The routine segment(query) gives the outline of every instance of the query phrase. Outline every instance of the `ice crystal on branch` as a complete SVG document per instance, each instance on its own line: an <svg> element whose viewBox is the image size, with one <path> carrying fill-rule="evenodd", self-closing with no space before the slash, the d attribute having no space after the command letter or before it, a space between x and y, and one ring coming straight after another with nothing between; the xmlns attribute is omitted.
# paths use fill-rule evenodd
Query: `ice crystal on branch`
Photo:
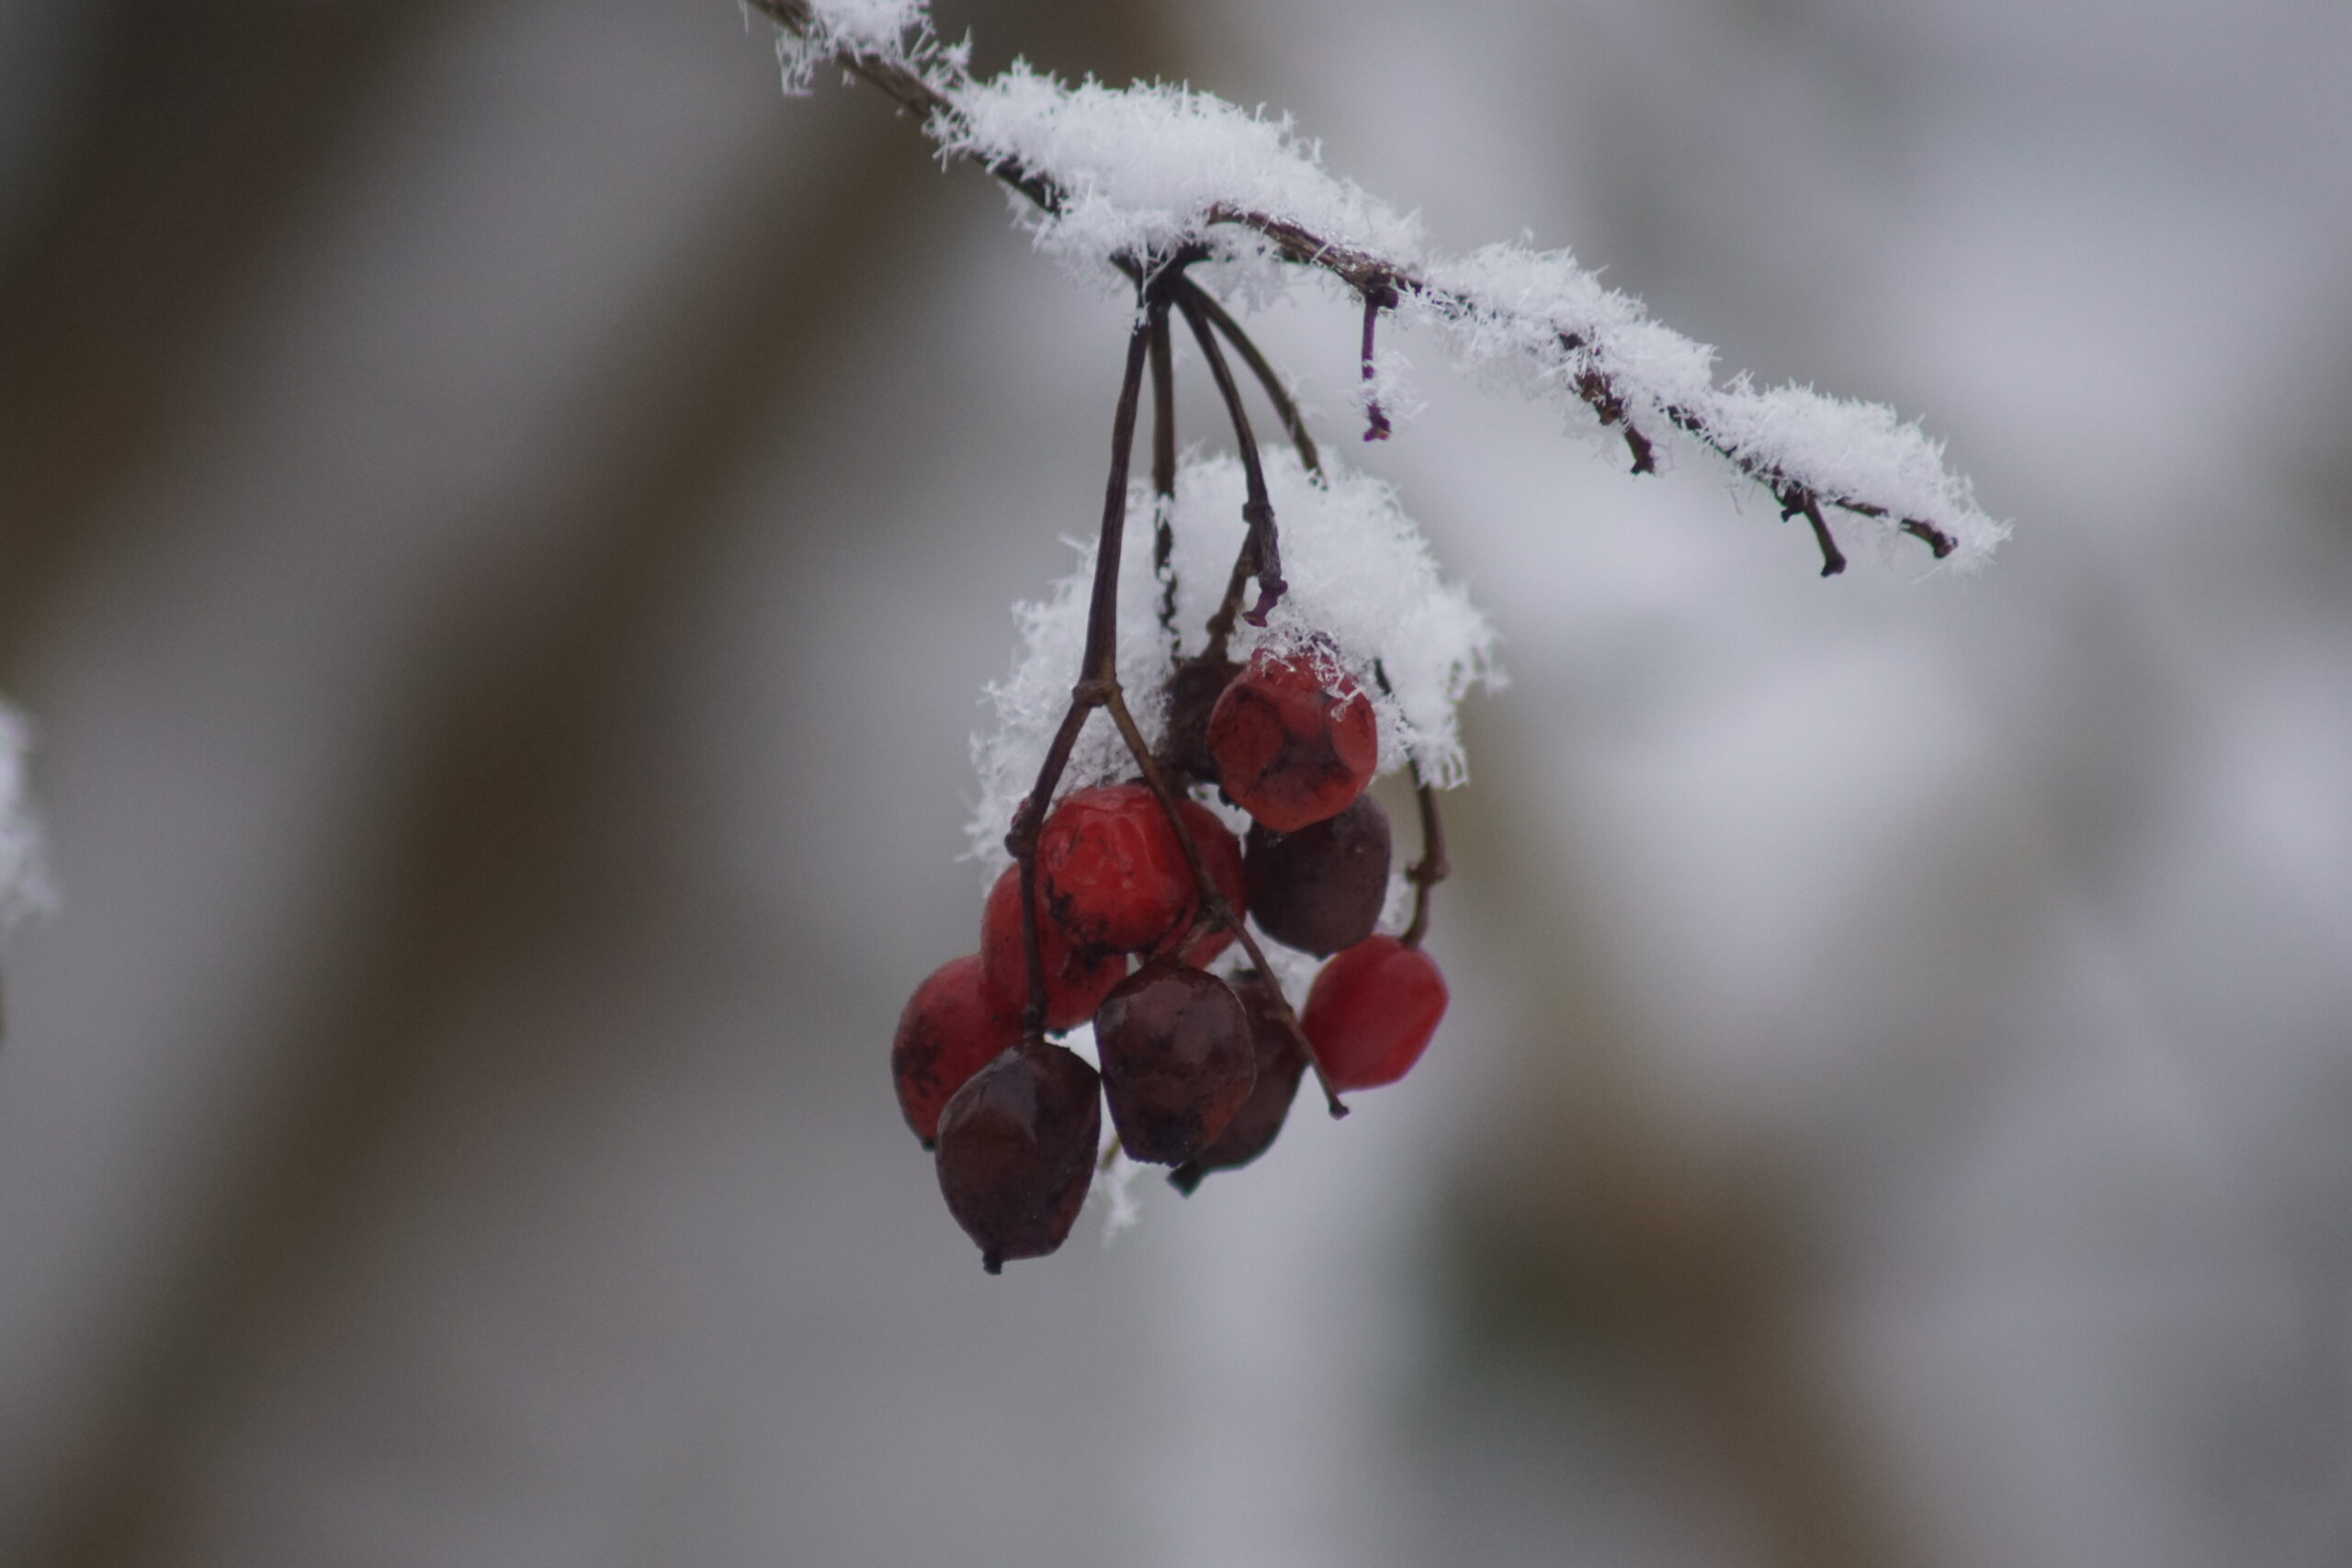
<svg viewBox="0 0 2352 1568"><path fill-rule="evenodd" d="M1261 645L1291 651L1320 634L1374 703L1384 774L1416 761L1431 785L1449 788L1464 775L1454 708L1471 687L1499 685L1492 628L1461 587L1443 580L1427 544L1386 483L1335 468L1317 479L1287 450L1265 454L1266 482L1280 523L1286 592L1261 628L1241 627L1231 650L1241 660ZM975 852L992 872L1007 862L1002 839L1065 711L1085 640L1095 547L1089 543L1075 566L1043 599L1014 606L1022 641L1012 673L987 694L997 722L973 747L982 791L970 825ZM1174 627L1190 630L1183 653L1200 652L1198 629L1216 609L1243 534L1244 474L1238 460L1223 456L1192 458L1179 471L1173 513ZM1173 667L1171 635L1159 621L1162 585L1152 566L1153 497L1139 484L1131 491L1121 558L1118 672L1148 740L1159 742L1163 716L1155 694ZM1067 791L1129 776L1134 766L1105 715L1096 715L1082 734L1062 781Z"/></svg>
<svg viewBox="0 0 2352 1568"><path fill-rule="evenodd" d="M2008 530L1976 506L1966 480L1945 468L1940 446L1888 409L1787 386L1758 390L1742 376L1716 384L1713 351L1653 321L1635 299L1604 287L1565 253L1499 244L1455 260L1427 256L1416 224L1322 168L1317 145L1295 135L1287 119L1250 114L1204 93L1165 85L1067 86L1022 64L989 82L969 76L964 51L939 47L920 0L747 0L782 28L788 81L804 81L817 63L833 62L920 114L943 153L977 160L1028 202L1037 244L1066 265L1097 277L1187 251L1213 259L1226 287L1262 299L1298 268L1319 276L1344 296L1390 304L1403 319L1436 325L1466 367L1576 405L1624 445L1635 472L1655 469L1659 450L1679 437L1697 444L1770 492L1784 516L1805 516L1822 545L1825 574L1843 569L1831 525L1863 521L1891 539L1910 538L1955 570L1979 567Z"/></svg>

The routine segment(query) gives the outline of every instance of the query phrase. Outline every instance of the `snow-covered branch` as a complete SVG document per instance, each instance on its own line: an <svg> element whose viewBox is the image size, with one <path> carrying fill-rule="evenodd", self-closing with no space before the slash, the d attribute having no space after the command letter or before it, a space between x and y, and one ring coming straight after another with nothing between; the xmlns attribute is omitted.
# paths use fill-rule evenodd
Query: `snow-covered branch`
<svg viewBox="0 0 2352 1568"><path fill-rule="evenodd" d="M788 85L804 85L820 67L844 70L919 117L942 154L973 160L1025 198L1036 244L1081 277L1105 281L1175 256L1199 257L1216 267L1227 290L1256 300L1274 297L1300 269L1319 275L1370 306L1439 330L1464 367L1576 408L1623 437L1635 473L1655 471L1662 446L1680 435L1770 491L1784 517L1804 516L1823 548L1825 576L1844 567L1826 513L1837 510L1925 544L1938 558L1963 570L1980 565L2008 530L1976 506L1966 480L1945 467L1940 445L1883 405L1832 398L1800 386L1758 389L1744 375L1716 383L1713 350L1655 322L1637 300L1604 286L1566 254L1499 243L1455 259L1430 255L1417 222L1327 170L1288 121L1249 113L1211 96L1168 85L1069 86L1020 64L987 81L969 74L967 50L936 39L922 0L746 0L777 25Z"/></svg>

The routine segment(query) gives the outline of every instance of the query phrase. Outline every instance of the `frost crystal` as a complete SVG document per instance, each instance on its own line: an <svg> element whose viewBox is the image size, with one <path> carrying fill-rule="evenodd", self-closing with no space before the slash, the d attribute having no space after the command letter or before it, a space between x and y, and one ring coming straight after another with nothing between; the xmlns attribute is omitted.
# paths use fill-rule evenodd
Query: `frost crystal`
<svg viewBox="0 0 2352 1568"><path fill-rule="evenodd" d="M1492 628L1461 587L1442 580L1429 547L1387 485L1368 476L1336 470L1316 479L1284 449L1265 454L1265 476L1277 520L1286 592L1262 629L1238 626L1230 652L1240 660L1261 645L1293 649L1317 634L1328 638L1374 704L1381 737L1380 771L1385 774L1416 760L1431 784L1448 788L1464 776L1454 706L1472 686L1498 687ZM975 853L993 871L1010 860L1001 842L1014 809L1035 781L1080 668L1094 551L1082 546L1077 566L1041 600L1014 606L1022 643L1012 675L987 692L996 726L973 744L982 793L970 825ZM1200 652L1201 628L1217 606L1244 534L1245 476L1238 459L1193 456L1179 471L1173 516L1177 626L1188 654ZM1132 491L1121 558L1118 676L1147 739L1156 744L1164 728L1158 694L1174 662L1170 636L1158 620L1161 587L1151 564L1154 501L1147 487ZM1091 716L1061 783L1064 792L1131 775L1134 768L1106 714Z"/></svg>
<svg viewBox="0 0 2352 1568"><path fill-rule="evenodd" d="M0 705L0 931L14 925L28 914L46 911L55 904L54 895L45 869L40 830L28 803L24 763L29 736L24 719L14 711Z"/></svg>

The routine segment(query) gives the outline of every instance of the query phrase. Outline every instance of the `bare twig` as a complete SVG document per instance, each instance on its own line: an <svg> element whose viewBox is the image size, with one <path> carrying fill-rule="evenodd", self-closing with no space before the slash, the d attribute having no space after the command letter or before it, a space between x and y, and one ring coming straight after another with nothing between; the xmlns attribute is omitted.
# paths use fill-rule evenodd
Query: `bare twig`
<svg viewBox="0 0 2352 1568"><path fill-rule="evenodd" d="M1510 312L1435 283L1414 268L1383 255L1336 242L1295 220L1249 208L1216 204L1202 214L1202 227L1230 226L1258 234L1275 258L1328 274L1366 299L1413 300L1442 321L1467 323ZM942 55L924 61L929 75L906 61L869 49L841 45L830 59L922 119L935 141L949 141L958 122L953 93L970 84L959 64ZM1670 423L1779 497L1792 485L1804 489L1815 503L1884 521L1892 509L1860 495L1844 494L1782 472L1769 460L1748 451L1702 411L1668 404L1663 411ZM1656 436L1635 424L1625 390L1577 334L1563 333L1558 341L1577 364L1570 387L1603 424L1620 427L1637 474L1656 471ZM956 150L1049 214L1064 209L1067 197L1052 178L1012 156L973 153ZM815 26L808 0L743 0L747 6L798 37L810 37ZM1958 546L1951 532L1924 518L1897 517L1897 531L1921 540L1939 560ZM1826 524L1815 523L1816 538L1826 535Z"/></svg>

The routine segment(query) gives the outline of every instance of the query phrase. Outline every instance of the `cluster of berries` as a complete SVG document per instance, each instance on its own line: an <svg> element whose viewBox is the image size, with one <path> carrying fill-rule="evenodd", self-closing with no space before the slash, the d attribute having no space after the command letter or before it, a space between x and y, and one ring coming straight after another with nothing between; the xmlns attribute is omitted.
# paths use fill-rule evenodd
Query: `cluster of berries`
<svg viewBox="0 0 2352 1568"><path fill-rule="evenodd" d="M1000 876L985 902L979 951L945 964L917 987L898 1025L891 1066L907 1122L934 1155L947 1206L996 1273L1005 1259L1050 1254L1067 1236L1097 1168L1102 1099L1129 1158L1173 1167L1170 1180L1188 1195L1208 1172L1247 1165L1275 1140L1304 1075L1313 1069L1329 1096L1396 1081L1420 1057L1447 1005L1443 978L1419 944L1421 919L1401 938L1374 932L1388 891L1391 834L1385 811L1365 792L1378 752L1374 706L1325 643L1283 653L1261 648L1243 668L1213 657L1184 661L1168 684L1166 738L1145 781L1073 790L1045 815L1031 852ZM1238 939L1257 956L1244 917L1268 938L1328 961L1295 1015L1274 977L1254 964L1224 979L1206 970ZM1188 790L1213 787L1253 819L1244 842ZM1100 1070L1045 1036L1091 1021Z"/></svg>

